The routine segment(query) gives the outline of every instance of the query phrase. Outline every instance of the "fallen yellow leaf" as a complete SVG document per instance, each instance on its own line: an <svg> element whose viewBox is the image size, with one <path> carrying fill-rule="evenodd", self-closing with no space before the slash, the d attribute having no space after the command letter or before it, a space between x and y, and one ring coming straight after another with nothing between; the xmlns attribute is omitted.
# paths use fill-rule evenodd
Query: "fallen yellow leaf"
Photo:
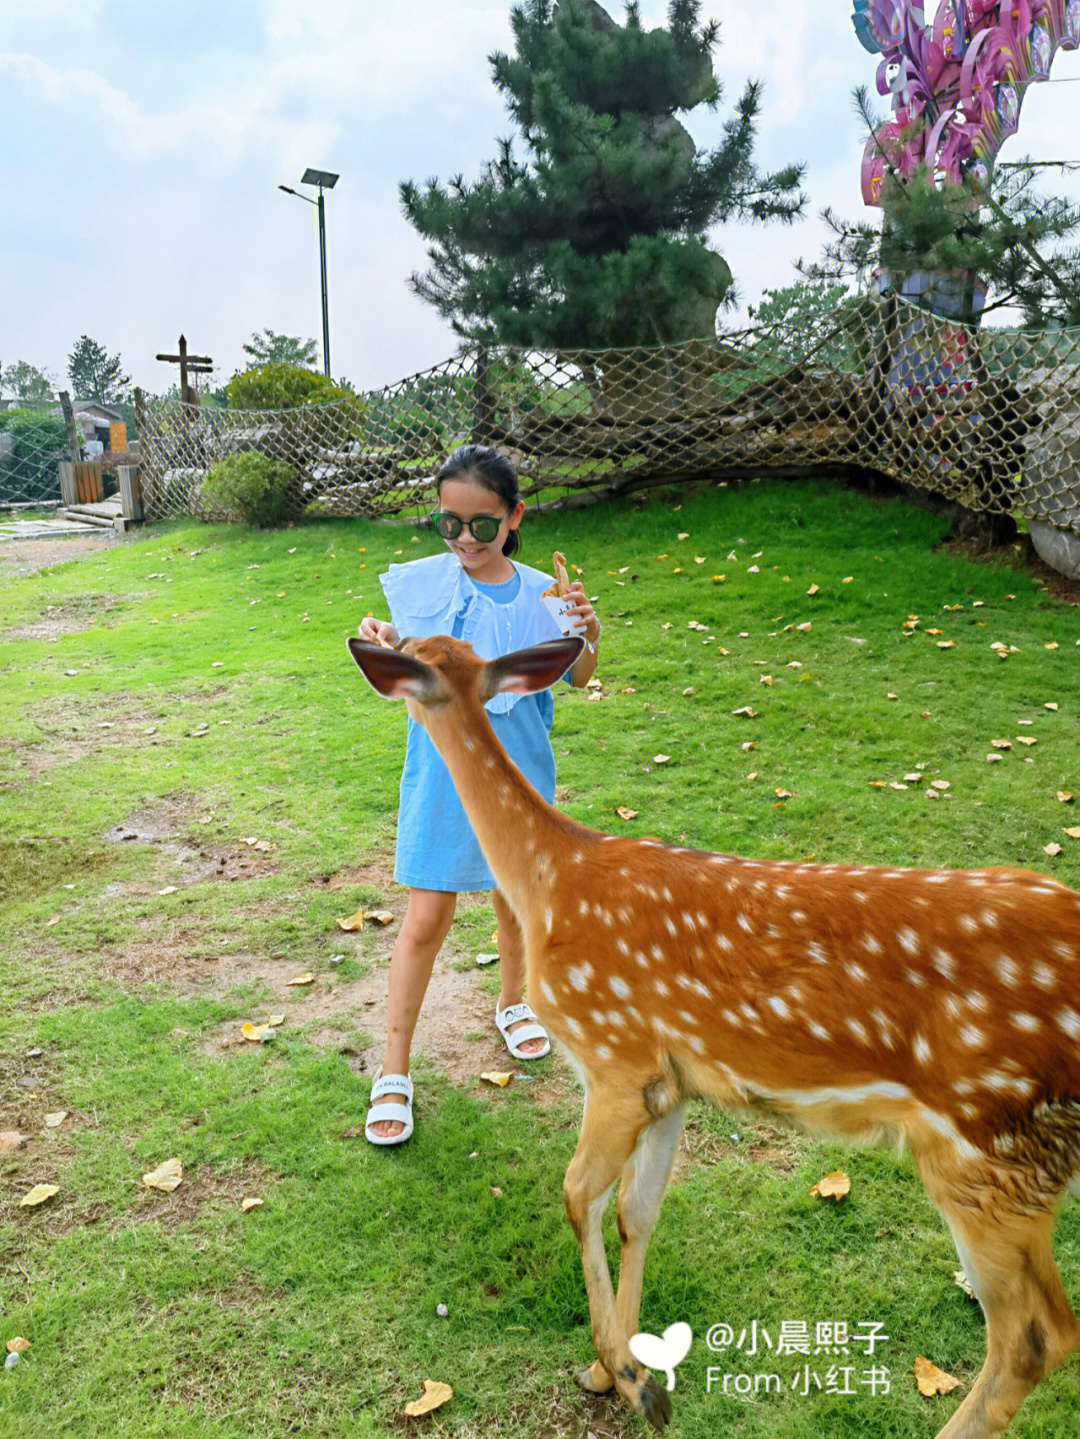
<svg viewBox="0 0 1080 1439"><path fill-rule="evenodd" d="M306 987L312 985L315 981L316 977L313 972L307 972L294 978L287 982L287 987Z"/></svg>
<svg viewBox="0 0 1080 1439"><path fill-rule="evenodd" d="M21 1353L25 1352L31 1348L31 1341L21 1336L14 1336L6 1342L6 1349L7 1353Z"/></svg>
<svg viewBox="0 0 1080 1439"><path fill-rule="evenodd" d="M482 1072L480 1075L481 1080L499 1087L506 1087L510 1082L513 1076L511 1072Z"/></svg>
<svg viewBox="0 0 1080 1439"><path fill-rule="evenodd" d="M819 593L819 586L815 583L809 587L806 593L810 596L813 596Z"/></svg>
<svg viewBox="0 0 1080 1439"><path fill-rule="evenodd" d="M1006 739L992 739L990 743L994 749L1005 750L1011 749L1011 742Z"/></svg>
<svg viewBox="0 0 1080 1439"><path fill-rule="evenodd" d="M850 1177L843 1171L834 1171L818 1181L816 1185L811 1188L810 1194L825 1198L831 1198L838 1201L850 1192L851 1184Z"/></svg>
<svg viewBox="0 0 1080 1439"><path fill-rule="evenodd" d="M618 816L624 820L630 820L638 816L639 811L623 806L618 806L615 811Z"/></svg>
<svg viewBox="0 0 1080 1439"><path fill-rule="evenodd" d="M1057 791L1056 796L1057 800L1062 803L1071 803L1074 798L1073 792L1061 791Z"/></svg>
<svg viewBox="0 0 1080 1439"><path fill-rule="evenodd" d="M372 909L364 912L364 917L367 919L384 926L390 924L395 918L393 912L385 909Z"/></svg>
<svg viewBox="0 0 1080 1439"><path fill-rule="evenodd" d="M409 1417L419 1417L430 1412L446 1403L453 1395L452 1388L445 1383L424 1379L424 1394L420 1399L412 1401L404 1407L404 1414Z"/></svg>
<svg viewBox="0 0 1080 1439"><path fill-rule="evenodd" d="M1044 851L1049 857L1055 857L1061 853L1062 847L1057 842L1053 841L1042 847Z"/></svg>
<svg viewBox="0 0 1080 1439"><path fill-rule="evenodd" d="M59 1192L59 1186L54 1184L36 1184L20 1201L20 1207L35 1207L45 1202Z"/></svg>
<svg viewBox="0 0 1080 1439"><path fill-rule="evenodd" d="M961 1381L943 1371L922 1356L918 1356L914 1362L913 1370L920 1393L927 1397L946 1394L960 1386Z"/></svg>
<svg viewBox="0 0 1080 1439"><path fill-rule="evenodd" d="M274 1028L278 1027L284 1024L286 1018L286 1014L273 1014L267 1017L267 1026Z"/></svg>
<svg viewBox="0 0 1080 1439"><path fill-rule="evenodd" d="M348 932L359 931L363 926L365 917L363 910L358 910L352 915L346 918L338 918L336 922L339 929Z"/></svg>
<svg viewBox="0 0 1080 1439"><path fill-rule="evenodd" d="M263 1198L255 1197L242 1198L241 1205L242 1211L246 1212L254 1209L263 1207Z"/></svg>
<svg viewBox="0 0 1080 1439"><path fill-rule="evenodd" d="M1076 839L1080 839L1080 826L1076 826L1065 828L1063 832L1069 837Z"/></svg>
<svg viewBox="0 0 1080 1439"><path fill-rule="evenodd" d="M670 760L670 756L660 753L653 756L653 762L658 765L662 765L668 763Z"/></svg>
<svg viewBox="0 0 1080 1439"><path fill-rule="evenodd" d="M255 1024L248 1022L244 1022L241 1027L241 1033L244 1040L255 1043L263 1042L264 1038L272 1038L272 1030L269 1025Z"/></svg>
<svg viewBox="0 0 1080 1439"><path fill-rule="evenodd" d="M179 1159L173 1158L163 1162L153 1170L146 1173L142 1176L142 1181L145 1187L156 1189L163 1192L171 1192L177 1188L182 1181L183 1176L181 1163Z"/></svg>

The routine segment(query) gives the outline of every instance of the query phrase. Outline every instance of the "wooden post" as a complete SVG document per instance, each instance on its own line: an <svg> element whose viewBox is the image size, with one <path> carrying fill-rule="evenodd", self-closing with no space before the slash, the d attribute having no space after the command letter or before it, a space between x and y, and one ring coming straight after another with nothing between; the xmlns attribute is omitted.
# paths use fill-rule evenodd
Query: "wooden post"
<svg viewBox="0 0 1080 1439"><path fill-rule="evenodd" d="M81 447L78 440L75 425L73 409L69 392L63 391L58 394L66 426L70 456L71 462L78 462L81 457Z"/></svg>
<svg viewBox="0 0 1080 1439"><path fill-rule="evenodd" d="M124 519L130 521L140 520L144 519L139 468L135 466L117 466L117 474L121 503L121 509Z"/></svg>
<svg viewBox="0 0 1080 1439"><path fill-rule="evenodd" d="M74 462L70 460L61 460L58 465L59 479L63 506L70 506L78 503L74 474Z"/></svg>

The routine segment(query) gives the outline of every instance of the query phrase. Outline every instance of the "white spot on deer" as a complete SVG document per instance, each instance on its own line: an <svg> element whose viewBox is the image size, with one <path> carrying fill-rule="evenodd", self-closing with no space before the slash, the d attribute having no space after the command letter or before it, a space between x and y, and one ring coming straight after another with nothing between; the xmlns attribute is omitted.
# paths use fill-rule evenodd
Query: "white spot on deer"
<svg viewBox="0 0 1080 1439"><path fill-rule="evenodd" d="M608 1045L600 1045L594 1050L595 1056L603 1061L609 1061L612 1057L612 1051Z"/></svg>
<svg viewBox="0 0 1080 1439"><path fill-rule="evenodd" d="M997 928L999 922L997 913L989 908L986 908L981 911L979 918L984 926L992 929Z"/></svg>
<svg viewBox="0 0 1080 1439"><path fill-rule="evenodd" d="M957 921L959 928L968 934L976 933L978 926L978 922L972 915L960 915Z"/></svg>
<svg viewBox="0 0 1080 1439"><path fill-rule="evenodd" d="M932 1058L932 1051L929 1044L921 1034L916 1034L912 1049L914 1057L920 1064L926 1064L930 1062Z"/></svg>
<svg viewBox="0 0 1080 1439"><path fill-rule="evenodd" d="M1032 968L1032 978L1035 984L1046 989L1052 988L1056 984L1057 978L1056 972L1048 965L1041 961L1034 964Z"/></svg>
<svg viewBox="0 0 1080 1439"><path fill-rule="evenodd" d="M657 993L665 997L670 994L670 987L661 979L654 980L654 988Z"/></svg>
<svg viewBox="0 0 1080 1439"><path fill-rule="evenodd" d="M852 897L857 903L864 904L868 902L869 898L868 894L866 892L859 890L852 891Z"/></svg>
<svg viewBox="0 0 1080 1439"><path fill-rule="evenodd" d="M757 1023L759 1019L757 1011L747 1002L743 1002L739 1007L740 1013L748 1020L752 1023Z"/></svg>
<svg viewBox="0 0 1080 1439"><path fill-rule="evenodd" d="M1009 1017L1013 1026L1025 1032L1032 1033L1037 1032L1041 1026L1039 1019L1035 1016L1025 1012L1015 1012Z"/></svg>
<svg viewBox="0 0 1080 1439"><path fill-rule="evenodd" d="M931 962L935 970L947 980L953 980L956 975L956 963L954 957L940 946L935 946L931 956Z"/></svg>
<svg viewBox="0 0 1080 1439"><path fill-rule="evenodd" d="M653 958L658 961L663 961L665 957L664 953L658 945L654 944L650 947L650 952Z"/></svg>
<svg viewBox="0 0 1080 1439"><path fill-rule="evenodd" d="M868 974L857 962L849 962L845 964L845 970L851 979L858 983L864 983L868 978Z"/></svg>
<svg viewBox="0 0 1080 1439"><path fill-rule="evenodd" d="M609 977L609 986L613 993L622 998L628 998L631 992L630 986L620 976L614 975Z"/></svg>
<svg viewBox="0 0 1080 1439"><path fill-rule="evenodd" d="M548 981L545 979L541 981L540 989L545 999L553 1006L556 1004L556 1000L555 995Z"/></svg>
<svg viewBox="0 0 1080 1439"><path fill-rule="evenodd" d="M618 951L624 956L629 957L630 953L630 948L624 937L620 935L616 939L615 944Z"/></svg>
<svg viewBox="0 0 1080 1439"><path fill-rule="evenodd" d="M804 911L800 910L794 910L790 912L789 919L796 924L802 924L806 919L806 915Z"/></svg>
<svg viewBox="0 0 1080 1439"><path fill-rule="evenodd" d="M1016 986L1020 977L1020 972L1016 963L1008 955L1000 954L994 962L994 970L1002 984L1012 987Z"/></svg>
<svg viewBox="0 0 1080 1439"><path fill-rule="evenodd" d="M625 1021L622 1013L615 1010L610 1010L607 1014L607 1021L609 1026L613 1028L619 1028L623 1026Z"/></svg>
<svg viewBox="0 0 1080 1439"><path fill-rule="evenodd" d="M690 1025L695 1025L699 1022L698 1018L683 1008L679 1013L680 1018L686 1023Z"/></svg>
<svg viewBox="0 0 1080 1439"><path fill-rule="evenodd" d="M736 1014L731 1010L726 1008L721 1011L721 1017L730 1025L734 1027L739 1027L741 1022Z"/></svg>
<svg viewBox="0 0 1080 1439"><path fill-rule="evenodd" d="M688 1042L692 1050L699 1055L705 1054L705 1045L699 1036L695 1035L691 1035Z"/></svg>
<svg viewBox="0 0 1080 1439"><path fill-rule="evenodd" d="M677 929L673 921L669 915L664 915L664 926L673 937L677 936Z"/></svg>
<svg viewBox="0 0 1080 1439"><path fill-rule="evenodd" d="M688 912L683 912L681 916L684 927L693 932L696 928L696 918Z"/></svg>
<svg viewBox="0 0 1080 1439"><path fill-rule="evenodd" d="M964 1117L973 1120L977 1118L979 1114L978 1108L974 1105L965 1102L959 1106L959 1110Z"/></svg>
<svg viewBox="0 0 1080 1439"><path fill-rule="evenodd" d="M715 937L715 943L718 948L725 952L729 952L734 948L733 943L727 935L722 933L717 933Z"/></svg>
<svg viewBox="0 0 1080 1439"><path fill-rule="evenodd" d="M488 769L494 769L495 765L495 761L492 755L488 754L485 754L484 759L484 766Z"/></svg>
<svg viewBox="0 0 1080 1439"><path fill-rule="evenodd" d="M633 1006L627 1006L626 1013L633 1019L636 1024L641 1025L644 1023L643 1018L639 1010Z"/></svg>
<svg viewBox="0 0 1080 1439"><path fill-rule="evenodd" d="M709 923L707 915L702 911L698 911L696 918L697 918L698 927L704 931L709 928Z"/></svg>
<svg viewBox="0 0 1080 1439"><path fill-rule="evenodd" d="M904 973L907 980L910 984L917 988L925 987L926 982L926 977L920 972L909 968L905 968Z"/></svg>
<svg viewBox="0 0 1080 1439"><path fill-rule="evenodd" d="M969 1079L962 1079L953 1082L952 1088L956 1094L963 1095L971 1095L974 1091L974 1085Z"/></svg>
<svg viewBox="0 0 1080 1439"><path fill-rule="evenodd" d="M807 1019L807 1028L813 1036L823 1042L831 1042L831 1034L827 1029L814 1019Z"/></svg>
<svg viewBox="0 0 1080 1439"><path fill-rule="evenodd" d="M959 1157L968 1161L980 1158L980 1152L959 1134L951 1119L935 1111L924 1108L920 1113L926 1126L950 1142Z"/></svg>
<svg viewBox="0 0 1080 1439"><path fill-rule="evenodd" d="M868 933L863 936L862 943L863 948L870 954L879 956L882 952L882 945L876 937Z"/></svg>
<svg viewBox="0 0 1080 1439"><path fill-rule="evenodd" d="M1071 945L1063 941L1058 940L1051 943L1050 948L1052 953L1064 961L1071 962L1076 959L1076 951Z"/></svg>
<svg viewBox="0 0 1080 1439"><path fill-rule="evenodd" d="M553 924L553 913L551 907L547 906L544 911L544 920L545 930L548 934L552 934Z"/></svg>
<svg viewBox="0 0 1080 1439"><path fill-rule="evenodd" d="M638 965L643 968L647 968L649 964L649 959L642 950L634 950L633 957Z"/></svg>
<svg viewBox="0 0 1080 1439"><path fill-rule="evenodd" d="M736 919L736 924L748 934L753 934L753 928L749 920L745 914L740 913Z"/></svg>
<svg viewBox="0 0 1080 1439"><path fill-rule="evenodd" d="M568 969L567 973L569 981L573 988L579 992L585 992L589 985L589 981L594 973L591 964L586 962L579 966L573 966Z"/></svg>
<svg viewBox="0 0 1080 1439"><path fill-rule="evenodd" d="M861 1022L850 1017L846 1022L846 1026L856 1039L865 1044L870 1044L870 1039L869 1034Z"/></svg>
<svg viewBox="0 0 1080 1439"><path fill-rule="evenodd" d="M977 1027L969 1024L963 1027L959 1032L960 1041L967 1047L974 1047L980 1045L984 1042L985 1036L983 1032Z"/></svg>
<svg viewBox="0 0 1080 1439"><path fill-rule="evenodd" d="M944 1008L946 1012L951 1019L958 1020L961 1016L963 1007L960 1000L955 995L951 995L944 1001Z"/></svg>
<svg viewBox="0 0 1080 1439"><path fill-rule="evenodd" d="M949 879L951 875L947 872L936 871L925 876L926 883L931 884L945 884Z"/></svg>
<svg viewBox="0 0 1080 1439"><path fill-rule="evenodd" d="M662 887L661 893L664 899L669 905L673 902L673 896L669 887L666 885Z"/></svg>
<svg viewBox="0 0 1080 1439"><path fill-rule="evenodd" d="M807 946L806 952L808 956L814 963L821 964L826 964L828 961L828 956L823 945L816 941L811 941Z"/></svg>
<svg viewBox="0 0 1080 1439"><path fill-rule="evenodd" d="M901 947L909 954L915 955L919 952L920 942L918 933L909 926L903 926L897 932L896 938Z"/></svg>
<svg viewBox="0 0 1080 1439"><path fill-rule="evenodd" d="M1056 1021L1059 1027L1072 1039L1080 1038L1080 1014L1070 1007L1066 1006L1059 1011L1056 1017Z"/></svg>
<svg viewBox="0 0 1080 1439"><path fill-rule="evenodd" d="M581 917L587 917L589 913L590 909L588 901L584 899L580 899L578 906L578 912Z"/></svg>
<svg viewBox="0 0 1080 1439"><path fill-rule="evenodd" d="M461 738L463 746L467 753L472 753L475 748L474 742L468 734L462 734Z"/></svg>
<svg viewBox="0 0 1080 1439"><path fill-rule="evenodd" d="M564 1019L566 1026L570 1033L576 1037L580 1038L583 1032L580 1023L571 1016Z"/></svg>
<svg viewBox="0 0 1080 1439"><path fill-rule="evenodd" d="M768 996L765 1002L781 1019L789 1019L792 1013L784 1000L777 996Z"/></svg>
<svg viewBox="0 0 1080 1439"><path fill-rule="evenodd" d="M600 1027L606 1025L606 1016L603 1011L593 1008L590 1014L590 1018L595 1026Z"/></svg>
<svg viewBox="0 0 1080 1439"><path fill-rule="evenodd" d="M977 1012L981 1013L986 1011L988 1007L988 1002L983 994L978 991L968 991L964 996L964 1000L969 1007Z"/></svg>

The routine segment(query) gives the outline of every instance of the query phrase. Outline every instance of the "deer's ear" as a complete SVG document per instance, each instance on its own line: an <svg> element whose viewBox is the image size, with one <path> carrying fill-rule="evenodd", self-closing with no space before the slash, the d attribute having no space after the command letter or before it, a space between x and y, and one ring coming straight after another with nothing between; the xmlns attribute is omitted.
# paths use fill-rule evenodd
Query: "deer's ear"
<svg viewBox="0 0 1080 1439"><path fill-rule="evenodd" d="M568 670L582 652L584 641L579 637L566 637L536 645L493 660L486 665L481 682L482 696L485 701L500 692L527 694L549 688Z"/></svg>
<svg viewBox="0 0 1080 1439"><path fill-rule="evenodd" d="M423 702L432 691L432 673L429 667L416 659L401 652L354 638L348 638L347 645L349 652L367 680L382 697L395 700L413 698Z"/></svg>

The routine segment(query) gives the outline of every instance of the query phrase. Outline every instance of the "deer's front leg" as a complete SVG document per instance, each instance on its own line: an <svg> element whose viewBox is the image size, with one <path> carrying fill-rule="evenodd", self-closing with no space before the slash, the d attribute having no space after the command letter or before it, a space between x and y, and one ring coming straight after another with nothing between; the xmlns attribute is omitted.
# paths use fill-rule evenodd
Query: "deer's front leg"
<svg viewBox="0 0 1080 1439"><path fill-rule="evenodd" d="M651 1121L641 1095L612 1094L589 1086L577 1148L564 1178L564 1199L568 1216L579 1245L590 1312L592 1335L598 1361L578 1375L578 1382L591 1392L604 1392L613 1384L632 1407L658 1429L662 1429L670 1417L671 1406L667 1394L629 1352L628 1336L618 1319L602 1235L602 1219L611 1192L635 1148L640 1132Z"/></svg>

